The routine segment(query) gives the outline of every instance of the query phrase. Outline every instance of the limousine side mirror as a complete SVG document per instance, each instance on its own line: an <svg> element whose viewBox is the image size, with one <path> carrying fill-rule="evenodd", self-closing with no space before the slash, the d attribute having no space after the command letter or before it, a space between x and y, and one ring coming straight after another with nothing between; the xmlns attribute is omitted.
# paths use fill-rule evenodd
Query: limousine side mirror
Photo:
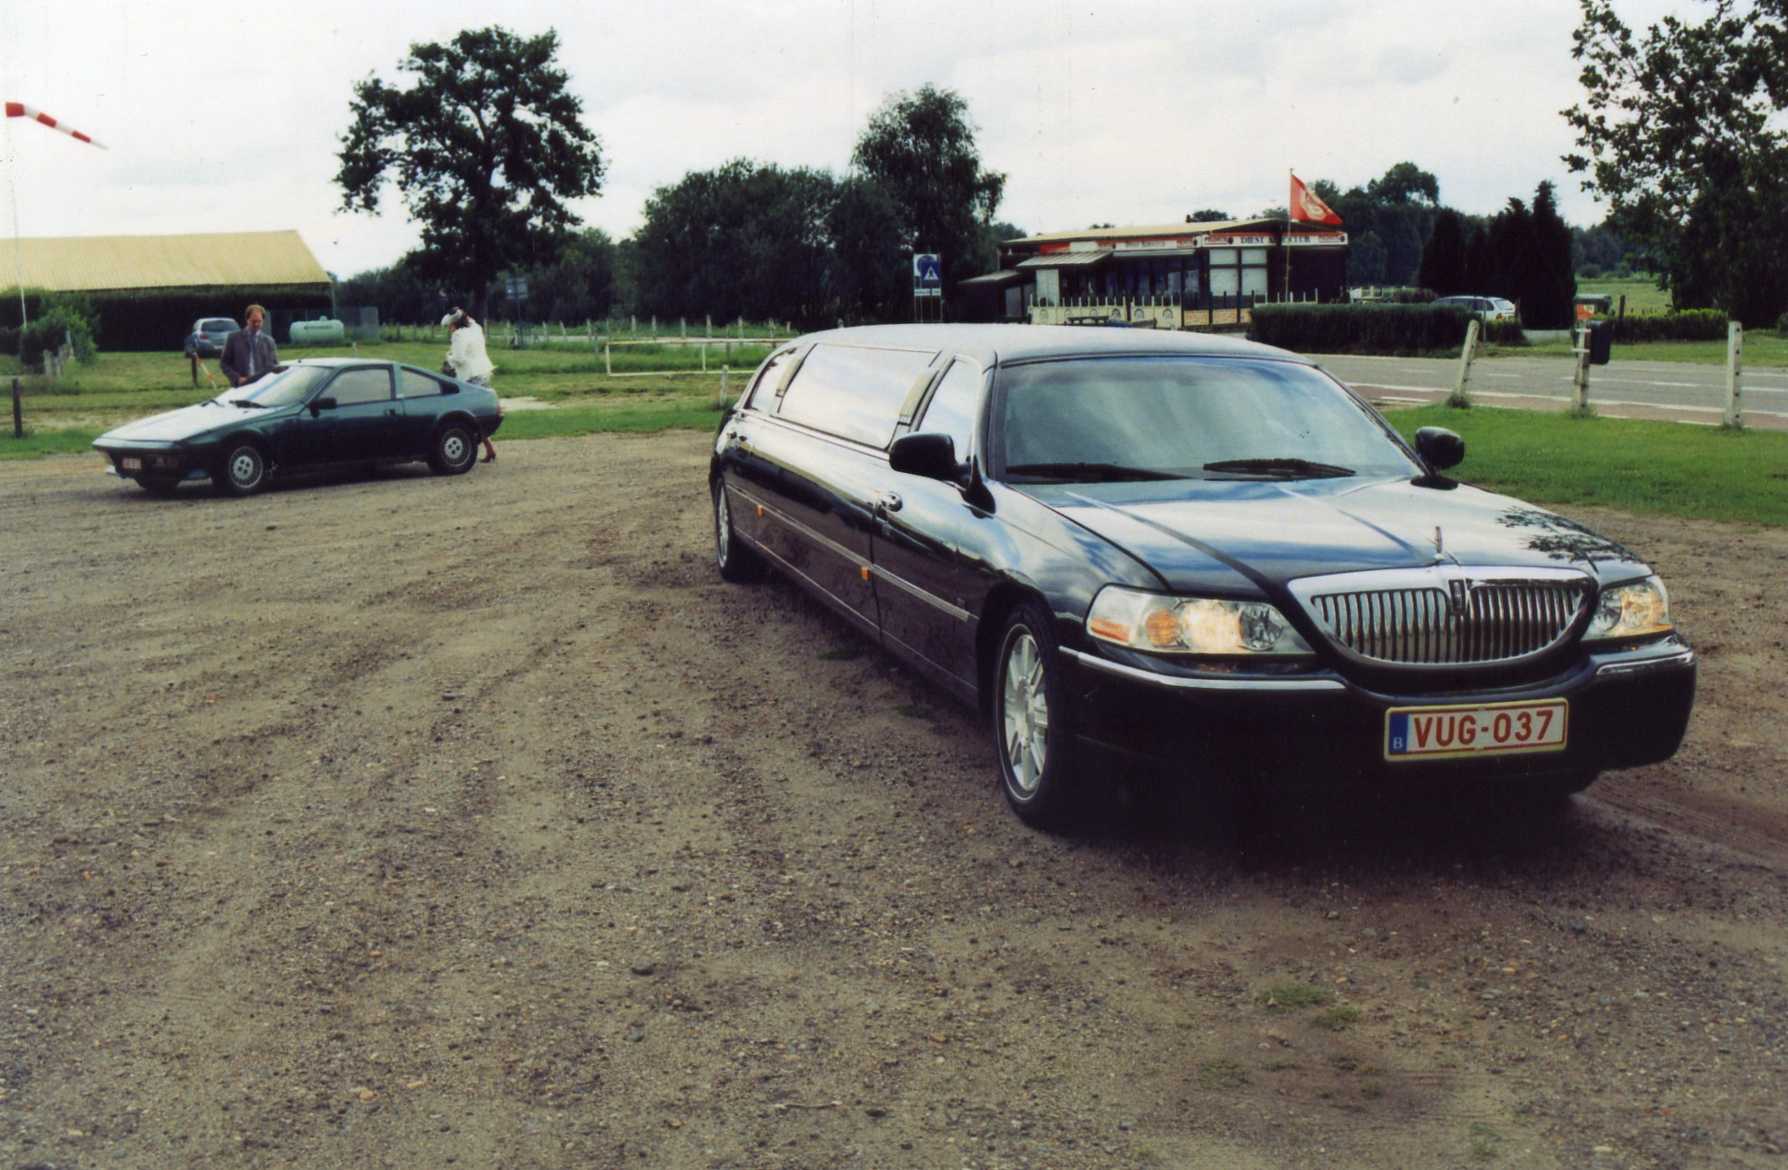
<svg viewBox="0 0 1788 1170"><path fill-rule="evenodd" d="M1465 454L1465 442L1458 434L1445 428L1430 426L1419 428L1415 435L1415 445L1417 453L1431 469L1438 471L1455 466L1461 462Z"/></svg>
<svg viewBox="0 0 1788 1170"><path fill-rule="evenodd" d="M922 432L902 436L893 443L889 451L889 466L894 471L958 484L963 478L963 465L957 460L952 437L941 433Z"/></svg>
<svg viewBox="0 0 1788 1170"><path fill-rule="evenodd" d="M333 410L337 408L337 399L332 396L325 396L314 399L310 405L310 413L316 418L322 410Z"/></svg>

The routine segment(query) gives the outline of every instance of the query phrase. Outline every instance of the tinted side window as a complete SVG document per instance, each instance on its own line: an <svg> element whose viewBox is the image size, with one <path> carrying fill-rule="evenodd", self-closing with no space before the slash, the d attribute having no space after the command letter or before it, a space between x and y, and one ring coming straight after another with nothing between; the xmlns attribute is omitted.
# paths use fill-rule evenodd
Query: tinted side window
<svg viewBox="0 0 1788 1170"><path fill-rule="evenodd" d="M834 435L879 448L885 447L892 437L903 404L916 376L932 362L935 352L816 345L808 355L786 393L779 417L817 428Z"/></svg>
<svg viewBox="0 0 1788 1170"><path fill-rule="evenodd" d="M391 380L388 370L380 368L362 368L343 371L330 384L324 394L335 397L339 406L389 400L391 396Z"/></svg>
<svg viewBox="0 0 1788 1170"><path fill-rule="evenodd" d="M435 379L419 371L407 368L400 368L399 397L410 398L437 396L442 393L441 384Z"/></svg>
<svg viewBox="0 0 1788 1170"><path fill-rule="evenodd" d="M794 355L792 351L773 356L766 365L752 388L751 395L747 405L751 408L764 411L772 411L774 407L774 394L787 363Z"/></svg>
<svg viewBox="0 0 1788 1170"><path fill-rule="evenodd" d="M933 393L921 419L914 426L914 431L945 433L952 437L958 459L966 459L970 452L977 421L983 383L982 373L973 363L958 359L950 368Z"/></svg>

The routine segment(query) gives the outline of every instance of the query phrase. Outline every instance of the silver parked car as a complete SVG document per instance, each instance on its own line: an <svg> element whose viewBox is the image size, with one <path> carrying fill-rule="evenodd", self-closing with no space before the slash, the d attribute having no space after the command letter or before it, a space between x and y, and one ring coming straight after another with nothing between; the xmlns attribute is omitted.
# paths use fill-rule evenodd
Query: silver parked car
<svg viewBox="0 0 1788 1170"><path fill-rule="evenodd" d="M230 334L240 329L235 319L211 317L196 320L184 343L185 356L216 357L220 355L225 341Z"/></svg>
<svg viewBox="0 0 1788 1170"><path fill-rule="evenodd" d="M1473 295L1454 295L1436 298L1435 305L1467 310L1483 322L1518 321L1518 311L1513 303L1503 298Z"/></svg>

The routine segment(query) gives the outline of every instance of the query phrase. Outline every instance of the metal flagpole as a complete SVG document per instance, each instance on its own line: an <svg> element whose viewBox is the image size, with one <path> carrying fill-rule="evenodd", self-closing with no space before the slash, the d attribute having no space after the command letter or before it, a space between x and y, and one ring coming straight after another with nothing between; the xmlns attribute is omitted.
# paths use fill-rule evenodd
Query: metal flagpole
<svg viewBox="0 0 1788 1170"><path fill-rule="evenodd" d="M1283 232L1281 243L1284 260L1284 276L1282 288L1282 301L1289 302L1291 293L1290 278L1291 255L1290 250L1290 240L1293 218L1296 208L1292 205L1296 202L1291 197L1291 189L1288 184L1287 222ZM1295 168L1291 168L1288 173L1295 181Z"/></svg>
<svg viewBox="0 0 1788 1170"><path fill-rule="evenodd" d="M25 293L22 277L22 244L20 236L18 202L16 190L14 155L11 118L0 118L0 122L4 122L4 147L7 184L12 223L12 234L14 243L15 277L21 312L20 339L20 354L22 360L25 328L28 324Z"/></svg>

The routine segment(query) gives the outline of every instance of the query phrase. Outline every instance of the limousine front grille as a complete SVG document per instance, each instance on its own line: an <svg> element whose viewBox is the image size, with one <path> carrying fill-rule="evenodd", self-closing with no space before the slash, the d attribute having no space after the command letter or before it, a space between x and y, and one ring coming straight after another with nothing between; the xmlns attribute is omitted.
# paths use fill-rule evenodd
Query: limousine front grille
<svg viewBox="0 0 1788 1170"><path fill-rule="evenodd" d="M1380 663L1419 665L1469 665L1504 664L1541 653L1568 638L1595 593L1590 579L1574 571L1480 570L1436 567L1432 569L1341 575L1293 583L1293 590L1306 610L1335 644L1357 657Z"/></svg>

